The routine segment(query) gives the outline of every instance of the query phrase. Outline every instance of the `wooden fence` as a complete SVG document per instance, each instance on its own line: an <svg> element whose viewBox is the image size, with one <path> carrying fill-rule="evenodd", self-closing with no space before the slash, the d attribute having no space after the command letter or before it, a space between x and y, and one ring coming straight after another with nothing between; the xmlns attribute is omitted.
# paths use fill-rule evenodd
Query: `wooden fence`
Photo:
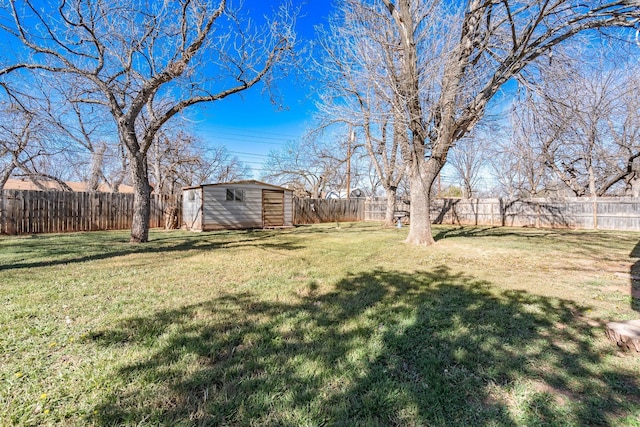
<svg viewBox="0 0 640 427"><path fill-rule="evenodd" d="M387 204L386 199L378 199L374 200L368 200L364 201L364 205L363 212L364 213L363 220L366 221L384 221L386 212ZM406 212L410 211L410 206L409 202L403 201L397 201L395 211L402 211Z"/></svg>
<svg viewBox="0 0 640 427"><path fill-rule="evenodd" d="M294 224L308 224L332 222L355 222L364 220L364 199L302 199L294 198Z"/></svg>
<svg viewBox="0 0 640 427"><path fill-rule="evenodd" d="M133 194L47 191L5 190L0 193L0 233L9 235L84 231L130 229L133 212ZM151 204L150 228L163 227L168 223L175 222L169 216L181 216L181 196L152 195Z"/></svg>
<svg viewBox="0 0 640 427"><path fill-rule="evenodd" d="M610 197L608 198L570 198L548 199L544 198L511 200L494 198L490 199L437 199L432 202L431 211L431 222L439 224L505 226L615 230L640 231L640 198L624 197ZM383 221L386 201L367 201L365 204L366 220L373 221Z"/></svg>
<svg viewBox="0 0 640 427"><path fill-rule="evenodd" d="M431 222L443 224L567 228L640 231L640 198L621 197L617 198L581 198L508 200L504 199L438 199L433 201L431 209ZM133 194L47 191L5 190L0 193L0 234L24 234L127 229L131 226ZM386 205L385 200L343 199L294 199L294 224L307 224L333 222L383 221ZM181 196L164 196L152 195L150 228L163 227L168 223L179 223L175 218L181 218ZM409 210L409 204L400 204L397 210Z"/></svg>

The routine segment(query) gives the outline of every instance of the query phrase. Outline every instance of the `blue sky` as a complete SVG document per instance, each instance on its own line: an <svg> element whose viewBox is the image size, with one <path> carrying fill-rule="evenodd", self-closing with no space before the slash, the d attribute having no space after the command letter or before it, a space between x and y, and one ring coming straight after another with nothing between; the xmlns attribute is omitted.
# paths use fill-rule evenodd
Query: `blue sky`
<svg viewBox="0 0 640 427"><path fill-rule="evenodd" d="M290 79L277 81L277 90L282 96L280 106L273 105L268 95L262 93L263 85L258 85L243 92L213 103L201 104L185 111L185 117L189 122L188 126L200 139L206 147L226 146L228 150L253 170L253 178L258 179L261 175L262 164L267 158L268 151L278 148L288 141L299 139L311 125L315 105L309 94L308 83L300 81L293 72ZM295 8L300 8L296 30L301 46L315 38L315 26L323 24L331 12L333 0L289 0ZM257 23L263 22L262 17L272 15L273 9L286 0L230 0L231 8L241 4L240 14L255 17ZM3 44L2 59L20 56L21 45L4 31L0 31L0 40ZM35 7L53 7L54 3L42 0L34 0Z"/></svg>
<svg viewBox="0 0 640 427"><path fill-rule="evenodd" d="M259 179L262 171L262 165L271 149L277 149L287 141L299 139L312 124L315 106L307 84L299 79L293 74L290 79L278 81L278 90L282 96L282 108L271 103L268 95L261 93L262 87L255 87L242 93L202 107L194 114L188 114L194 121L194 130L206 146L226 146L230 152L253 169L253 178ZM301 7L301 14L297 23L297 34L302 43L314 39L314 26L324 23L331 12L332 0L293 0L294 6ZM245 10L253 14L265 14L271 6L271 2L260 0L245 1Z"/></svg>

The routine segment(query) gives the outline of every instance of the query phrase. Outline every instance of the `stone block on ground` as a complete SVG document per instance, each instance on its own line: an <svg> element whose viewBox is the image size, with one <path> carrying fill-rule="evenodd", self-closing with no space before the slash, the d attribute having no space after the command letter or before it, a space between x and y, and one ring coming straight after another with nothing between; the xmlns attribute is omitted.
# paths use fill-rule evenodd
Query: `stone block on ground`
<svg viewBox="0 0 640 427"><path fill-rule="evenodd" d="M606 324L606 334L610 341L617 344L621 348L625 350L634 351L640 354L640 319L638 320L633 320L621 322L611 322Z"/></svg>

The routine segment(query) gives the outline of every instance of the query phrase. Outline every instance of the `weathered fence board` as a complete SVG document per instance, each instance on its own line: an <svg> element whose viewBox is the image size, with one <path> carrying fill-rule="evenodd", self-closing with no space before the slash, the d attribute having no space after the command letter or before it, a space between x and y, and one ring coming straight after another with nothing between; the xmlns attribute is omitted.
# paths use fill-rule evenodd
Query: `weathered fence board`
<svg viewBox="0 0 640 427"><path fill-rule="evenodd" d="M363 214L364 214L363 219L365 221L384 221L386 212L387 205L387 201L383 199L375 200L368 200L364 201ZM410 211L410 206L409 202L403 201L397 201L395 205L395 211Z"/></svg>
<svg viewBox="0 0 640 427"><path fill-rule="evenodd" d="M308 224L332 222L355 222L363 220L364 199L302 199L294 198L294 224Z"/></svg>
<svg viewBox="0 0 640 427"><path fill-rule="evenodd" d="M640 198L622 197L611 197L607 198L575 198L547 199L543 198L510 200L504 199L435 199L431 206L431 219L433 223L444 224L558 228L640 231ZM365 203L366 221L383 221L386 201L369 201Z"/></svg>
<svg viewBox="0 0 640 427"><path fill-rule="evenodd" d="M96 193L49 191L5 190L0 193L0 234L26 234L126 229L130 228L133 211L133 194L115 193ZM150 228L164 227L167 222L165 216L170 213L180 215L181 203L180 196L152 195L151 202Z"/></svg>

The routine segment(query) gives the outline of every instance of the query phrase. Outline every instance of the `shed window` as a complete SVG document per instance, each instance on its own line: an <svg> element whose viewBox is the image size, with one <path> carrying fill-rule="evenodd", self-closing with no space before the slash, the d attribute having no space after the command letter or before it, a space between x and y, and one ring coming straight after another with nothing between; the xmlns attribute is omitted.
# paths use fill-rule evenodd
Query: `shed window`
<svg viewBox="0 0 640 427"><path fill-rule="evenodd" d="M244 190L240 189L226 189L226 200L229 201L236 201L240 202L244 201Z"/></svg>

